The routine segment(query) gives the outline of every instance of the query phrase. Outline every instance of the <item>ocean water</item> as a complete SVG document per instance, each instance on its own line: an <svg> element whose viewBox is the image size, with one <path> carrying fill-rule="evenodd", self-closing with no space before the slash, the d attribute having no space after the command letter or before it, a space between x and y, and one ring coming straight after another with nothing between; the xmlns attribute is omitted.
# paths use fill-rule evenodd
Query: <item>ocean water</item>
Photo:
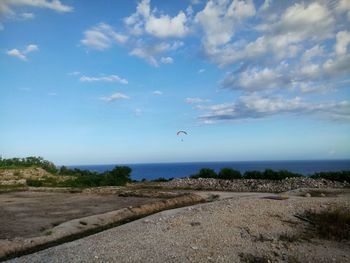
<svg viewBox="0 0 350 263"><path fill-rule="evenodd" d="M219 172L221 168L232 168L238 170L243 174L245 171L254 170L262 171L269 168L276 170L287 170L293 172L302 174L306 176L316 172L335 171L350 170L350 160L318 160L316 161L247 161L225 162L204 162L182 163L170 163L136 164L122 164L100 165L87 165L69 166L69 167L101 172L112 169L118 165L124 165L129 166L132 170L131 178L135 180L148 179L155 179L160 177L169 178L176 178L189 176L198 172L202 168L209 168L213 169L217 172Z"/></svg>

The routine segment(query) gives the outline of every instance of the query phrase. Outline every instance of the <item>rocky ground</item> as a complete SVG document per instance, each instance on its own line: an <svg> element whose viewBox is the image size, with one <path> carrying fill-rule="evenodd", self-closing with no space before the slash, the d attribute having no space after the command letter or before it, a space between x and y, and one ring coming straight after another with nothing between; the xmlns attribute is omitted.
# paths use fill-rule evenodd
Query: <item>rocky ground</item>
<svg viewBox="0 0 350 263"><path fill-rule="evenodd" d="M180 188L204 190L229 191L240 192L271 192L278 193L301 188L315 188L319 189L330 188L341 188L350 186L350 184L345 182L339 182L322 179L315 179L304 177L296 177L292 178L288 178L283 180L267 180L245 179L239 179L230 181L228 180L223 180L208 178L203 178L193 179L189 178L175 179L171 181L160 184L165 187L176 188Z"/></svg>
<svg viewBox="0 0 350 263"><path fill-rule="evenodd" d="M321 262L350 262L350 243L345 241L339 242L318 239L310 235L308 239L300 238L311 229L312 225L294 216L308 210L321 210L336 206L343 206L350 207L350 200L348 191L343 190L332 196L306 197L299 196L299 192L294 191L290 194L285 194L290 198L281 200L275 200L264 198L272 194L254 193L235 193L230 198L185 208L166 211L105 231L79 240L61 245L33 254L14 259L10 262Z"/></svg>

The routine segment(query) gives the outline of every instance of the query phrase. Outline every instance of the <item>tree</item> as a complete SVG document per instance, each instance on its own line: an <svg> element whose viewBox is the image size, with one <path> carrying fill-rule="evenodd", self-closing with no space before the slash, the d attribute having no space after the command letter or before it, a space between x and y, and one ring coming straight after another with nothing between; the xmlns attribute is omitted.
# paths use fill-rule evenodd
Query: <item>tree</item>
<svg viewBox="0 0 350 263"><path fill-rule="evenodd" d="M132 169L130 167L124 166L116 166L113 170L105 172L102 180L101 185L106 185L115 186L124 185L129 182L131 182L130 176L131 174Z"/></svg>

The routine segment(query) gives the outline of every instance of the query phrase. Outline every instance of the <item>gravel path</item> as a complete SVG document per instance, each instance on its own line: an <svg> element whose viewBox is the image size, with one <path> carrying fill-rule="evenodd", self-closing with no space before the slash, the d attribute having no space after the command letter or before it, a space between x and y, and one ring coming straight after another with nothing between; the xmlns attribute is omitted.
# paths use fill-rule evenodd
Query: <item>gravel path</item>
<svg viewBox="0 0 350 263"><path fill-rule="evenodd" d="M311 198L294 196L286 200L273 200L261 198L262 194L240 194L233 198L189 207L166 211L72 242L51 248L40 252L14 259L10 262L175 262L246 262L250 259L264 258L265 262L350 262L350 243L340 242L323 241L316 239L311 242L301 241L288 242L280 240L281 235L292 235L305 228L306 223L292 216L307 209L322 209L337 204L350 206L349 196Z"/></svg>

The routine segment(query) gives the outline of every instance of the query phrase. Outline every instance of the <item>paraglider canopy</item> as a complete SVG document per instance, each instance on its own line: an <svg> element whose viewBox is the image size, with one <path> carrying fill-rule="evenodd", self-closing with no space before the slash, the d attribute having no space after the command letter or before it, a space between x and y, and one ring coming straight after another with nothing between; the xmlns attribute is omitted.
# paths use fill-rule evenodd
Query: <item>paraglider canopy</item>
<svg viewBox="0 0 350 263"><path fill-rule="evenodd" d="M187 135L187 132L185 131L179 131L178 130L177 135L183 134Z"/></svg>

